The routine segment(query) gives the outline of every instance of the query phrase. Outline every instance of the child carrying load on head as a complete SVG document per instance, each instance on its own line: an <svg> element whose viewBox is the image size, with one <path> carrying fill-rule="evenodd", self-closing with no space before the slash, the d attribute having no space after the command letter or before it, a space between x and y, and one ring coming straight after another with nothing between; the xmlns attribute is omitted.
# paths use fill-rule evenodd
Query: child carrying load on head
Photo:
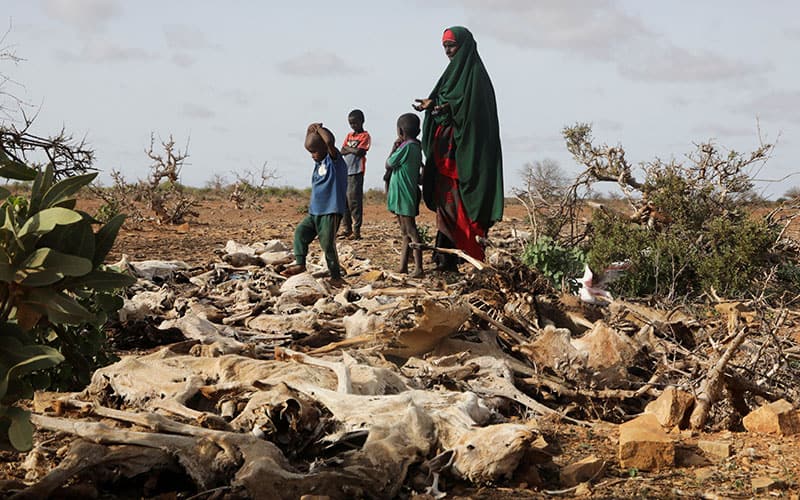
<svg viewBox="0 0 800 500"><path fill-rule="evenodd" d="M306 261L309 245L315 238L319 239L331 277L330 282L332 286L340 286L344 285L335 242L335 237L346 206L347 167L335 144L335 139L332 133L320 123L313 123L308 127L305 143L305 147L315 162L312 177L311 197L309 207L309 213L297 226L294 237L294 251L296 263L284 270L281 274L288 277L306 271Z"/></svg>

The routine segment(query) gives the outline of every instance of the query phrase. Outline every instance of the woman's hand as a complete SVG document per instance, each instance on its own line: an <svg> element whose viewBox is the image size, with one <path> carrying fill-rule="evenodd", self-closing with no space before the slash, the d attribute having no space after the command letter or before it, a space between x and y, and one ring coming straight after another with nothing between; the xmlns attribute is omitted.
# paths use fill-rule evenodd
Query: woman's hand
<svg viewBox="0 0 800 500"><path fill-rule="evenodd" d="M429 109L433 104L433 99L415 99L415 104L411 104L413 108L418 111L423 111Z"/></svg>
<svg viewBox="0 0 800 500"><path fill-rule="evenodd" d="M433 109L432 114L435 115L441 114L441 113L449 111L449 103L443 103L445 104L433 106Z"/></svg>

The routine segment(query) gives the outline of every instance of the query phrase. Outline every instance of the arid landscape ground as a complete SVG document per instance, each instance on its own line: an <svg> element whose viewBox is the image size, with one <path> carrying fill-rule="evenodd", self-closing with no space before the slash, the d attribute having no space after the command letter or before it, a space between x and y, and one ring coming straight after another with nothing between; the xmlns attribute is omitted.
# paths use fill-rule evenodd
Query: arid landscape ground
<svg viewBox="0 0 800 500"><path fill-rule="evenodd" d="M596 498L800 498L800 434L789 436L767 436L741 431L724 430L712 433L683 431L673 434L677 444L675 467L657 471L642 471L620 467L617 453L618 425L598 422L590 429L543 418L539 426L554 455L553 461L561 467L593 455L606 463L605 470L586 488L561 488L553 478L543 477L544 487L534 488L522 479L479 488L455 485L449 490L449 498L543 498L581 496ZM295 225L302 217L307 200L294 197L275 198L265 202L261 208L238 210L227 200L210 198L199 202L198 217L181 226L159 226L148 224L122 230L108 260L113 262L125 254L133 261L153 259L181 260L193 267L202 268L220 260L219 253L229 239L246 244L278 238L290 244ZM362 257L370 259L375 266L391 270L397 266L399 244L398 231L392 217L379 202L366 203L361 241L348 241ZM0 457L0 476L10 480L23 480L25 472L21 466L26 456L5 451ZM504 219L495 230L496 234L507 234L511 228L525 229L525 210L521 205L509 204ZM732 451L729 458L712 458L697 452L697 443L701 440L729 443ZM434 215L423 208L417 224L430 234L435 232ZM47 446L59 448L59 437L51 434L37 434L37 441L54 440ZM83 208L90 212L100 204L95 200L82 200ZM355 286L361 284L362 276L347 276L348 282ZM774 480L769 486L759 490L757 486L768 479ZM444 278L430 271L426 279L433 280ZM426 271L434 267L426 257ZM313 243L311 252L319 252L318 244ZM176 498L162 495L158 498Z"/></svg>

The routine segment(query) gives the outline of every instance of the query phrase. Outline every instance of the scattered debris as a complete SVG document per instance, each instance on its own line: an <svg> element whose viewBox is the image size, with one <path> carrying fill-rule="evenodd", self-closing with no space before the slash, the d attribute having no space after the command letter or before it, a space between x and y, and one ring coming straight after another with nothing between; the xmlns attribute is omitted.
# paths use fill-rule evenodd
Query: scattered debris
<svg viewBox="0 0 800 500"><path fill-rule="evenodd" d="M339 253L351 285L334 290L326 283L324 259L311 255L306 272L287 279L278 274L293 258L287 245L276 240L248 245L229 241L217 262L199 270L174 261L120 262L139 278L111 330L119 348L139 350L96 372L90 385L79 394L37 394L32 420L38 428L75 436L50 470L44 464L38 447L25 458L28 486L21 493L31 499L61 492L100 471L116 470L116 478L179 476L189 491L258 498L388 498L417 491L438 498L455 484L519 484L539 489L550 483L567 489L545 491L549 494L592 494L610 470L659 471L683 463L707 464L706 458L678 446L686 429L724 428L789 435L800 431L800 413L790 401L800 400L794 367L800 355L795 339L778 328L791 321L782 310L765 315L756 305L717 301L714 315L696 316L687 309L661 310L649 305L605 298L603 304L559 295L539 276L501 248L457 281L429 280L423 283L376 268L344 244ZM589 431L599 423L620 424L617 460L590 455L559 467L553 461L555 445L542 430L542 424L576 424ZM700 439L694 448L713 461L726 461L732 453L729 441ZM753 480L754 492L778 487Z"/></svg>

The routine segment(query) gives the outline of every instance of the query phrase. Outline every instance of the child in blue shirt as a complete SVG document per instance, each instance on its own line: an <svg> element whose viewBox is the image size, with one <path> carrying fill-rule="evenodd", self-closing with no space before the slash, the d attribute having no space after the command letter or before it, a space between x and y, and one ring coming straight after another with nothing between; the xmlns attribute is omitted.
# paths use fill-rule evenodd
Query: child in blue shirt
<svg viewBox="0 0 800 500"><path fill-rule="evenodd" d="M315 163L312 177L311 196L308 215L300 222L295 231L293 244L296 263L284 270L281 274L288 277L306 271L306 259L309 245L317 236L323 250L331 278L331 285L338 286L344 284L335 243L335 237L343 214L346 208L347 166L335 145L335 139L332 133L320 123L312 123L307 130L305 146Z"/></svg>

